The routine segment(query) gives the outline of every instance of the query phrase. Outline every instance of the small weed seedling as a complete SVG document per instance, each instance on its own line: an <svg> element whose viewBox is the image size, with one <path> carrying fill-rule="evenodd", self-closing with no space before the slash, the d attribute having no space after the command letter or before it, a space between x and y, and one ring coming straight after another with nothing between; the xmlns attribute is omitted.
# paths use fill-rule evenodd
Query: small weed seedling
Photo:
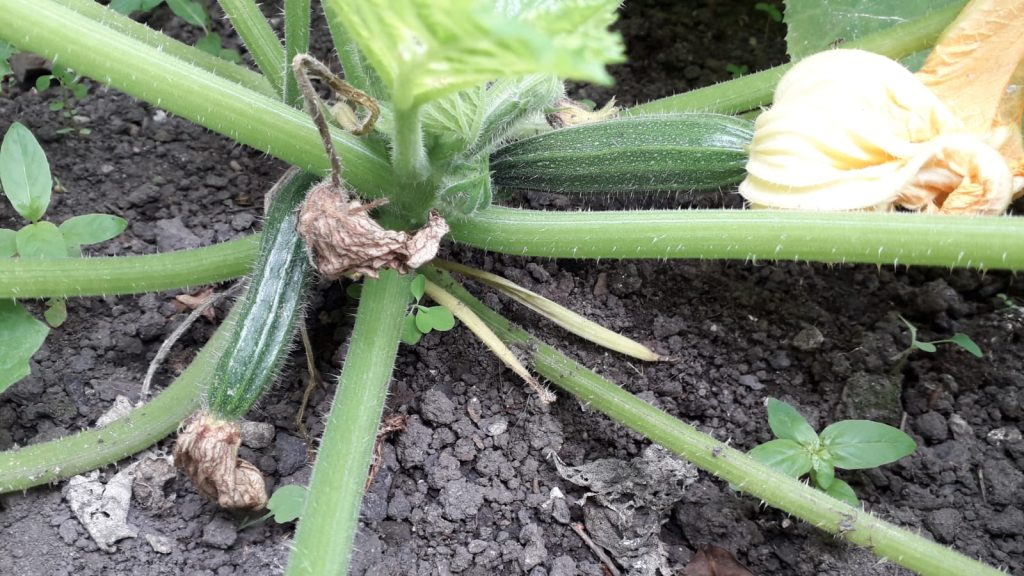
<svg viewBox="0 0 1024 576"><path fill-rule="evenodd" d="M282 524L294 521L300 517L305 506L308 492L306 487L294 484L287 484L277 488L267 502L266 507L269 511L260 517L242 522L239 527L240 530L263 522L271 518L278 524Z"/></svg>
<svg viewBox="0 0 1024 576"><path fill-rule="evenodd" d="M0 41L0 94L3 94L3 84L7 77L12 75L13 72L11 68L9 60L17 51L12 45L3 41Z"/></svg>
<svg viewBox="0 0 1024 576"><path fill-rule="evenodd" d="M767 402L769 426L777 439L758 445L748 453L751 457L787 475L798 478L809 474L813 485L831 496L854 506L859 506L859 501L849 484L835 477L835 469L866 469L888 464L912 453L917 446L912 438L898 429L881 423L865 420L846 420L830 424L819 435L794 407L770 397Z"/></svg>
<svg viewBox="0 0 1024 576"><path fill-rule="evenodd" d="M59 98L49 103L49 109L54 112L60 112L66 121L70 121L76 112L76 105L87 96L89 88L86 84L82 83L82 78L69 68L54 64L51 74L43 75L36 79L35 86L36 90L41 93L51 89L55 82ZM57 130L57 134L68 134L73 132L83 136L88 135L92 131L88 128L75 128L66 126Z"/></svg>
<svg viewBox="0 0 1024 576"><path fill-rule="evenodd" d="M207 33L196 41L195 47L204 52L235 63L241 63L242 59L237 50L224 48L221 37L217 34L209 31L210 16L204 4L195 0L111 0L109 7L128 17L134 13L148 12L165 3L174 14L189 24L203 28Z"/></svg>
<svg viewBox="0 0 1024 576"><path fill-rule="evenodd" d="M410 345L416 345L423 336L434 330L443 332L451 330L455 325L455 319L452 313L446 308L442 306L424 306L419 303L425 292L426 278L420 274L411 282L410 291L414 300L413 306L403 323L402 334L402 341Z"/></svg>
<svg viewBox="0 0 1024 576"><path fill-rule="evenodd" d="M966 334L961 332L956 332L951 338L931 341L922 341L918 340L918 328L904 317L899 315L900 320L907 326L911 337L911 342L909 347L896 356L896 359L901 362L905 360L913 351L918 350L928 353L935 353L937 349L937 344L952 344L957 346L966 351L977 358L982 358L984 355L979 346Z"/></svg>
<svg viewBox="0 0 1024 576"><path fill-rule="evenodd" d="M81 246L99 243L119 235L126 228L126 221L120 217L104 214L91 214L72 217L58 226L42 219L49 204L53 183L48 162L44 152L31 132L23 125L16 122L7 131L0 146L0 189L17 213L30 222L18 230L0 228L0 258L55 259L81 256ZM65 298L55 297L47 300L43 315L47 323L39 321L13 299L0 299L0 392L29 373L28 361L42 344L51 326L58 327L68 318Z"/></svg>
<svg viewBox="0 0 1024 576"><path fill-rule="evenodd" d="M738 78L748 73L748 67L745 65L738 65L729 63L725 66L725 70L730 74L733 79Z"/></svg>
<svg viewBox="0 0 1024 576"><path fill-rule="evenodd" d="M758 2L754 5L754 9L764 13L773 21L779 23L783 22L783 16L776 6L770 3L764 2Z"/></svg>

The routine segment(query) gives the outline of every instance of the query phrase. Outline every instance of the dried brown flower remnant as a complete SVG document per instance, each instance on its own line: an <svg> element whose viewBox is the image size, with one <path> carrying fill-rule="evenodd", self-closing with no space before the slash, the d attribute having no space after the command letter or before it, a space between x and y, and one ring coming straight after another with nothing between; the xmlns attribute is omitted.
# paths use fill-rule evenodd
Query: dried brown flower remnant
<svg viewBox="0 0 1024 576"><path fill-rule="evenodd" d="M364 204L357 200L345 200L329 182L324 182L312 188L301 208L297 229L311 251L316 266L320 273L331 279L366 275L376 279L381 269L390 268L404 274L428 262L435 257L442 237L448 232L448 225L439 214L431 212L425 226L413 234L385 229L370 217L369 211L381 204L376 202Z"/></svg>
<svg viewBox="0 0 1024 576"><path fill-rule="evenodd" d="M220 420L204 412L198 412L179 435L173 451L175 464L189 476L200 495L217 502L222 508L256 510L264 508L267 502L267 496L263 475L253 464L237 456L241 435L241 429L239 423Z"/></svg>
<svg viewBox="0 0 1024 576"><path fill-rule="evenodd" d="M546 115L546 120L551 127L557 129L593 123L611 119L618 117L618 109L615 105L615 99L613 96L600 110L590 110L580 103L568 98L561 98L553 104L554 111Z"/></svg>

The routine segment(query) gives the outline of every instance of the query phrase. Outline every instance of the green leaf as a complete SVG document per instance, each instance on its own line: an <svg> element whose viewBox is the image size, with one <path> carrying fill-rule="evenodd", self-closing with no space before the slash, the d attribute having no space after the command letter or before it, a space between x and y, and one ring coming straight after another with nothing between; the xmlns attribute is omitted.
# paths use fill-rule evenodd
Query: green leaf
<svg viewBox="0 0 1024 576"><path fill-rule="evenodd" d="M46 300L47 307L43 314L46 321L51 327L55 328L61 326L66 320L68 315L67 313L66 300L63 298L54 298Z"/></svg>
<svg viewBox="0 0 1024 576"><path fill-rule="evenodd" d="M412 295L417 302L421 299L425 291L426 278L422 275L417 275L412 281L410 285L410 290Z"/></svg>
<svg viewBox="0 0 1024 576"><path fill-rule="evenodd" d="M69 87L72 93L77 100L81 101L87 96L89 87L85 84L79 82L75 82L71 84L70 83Z"/></svg>
<svg viewBox="0 0 1024 576"><path fill-rule="evenodd" d="M881 423L865 420L846 420L834 423L824 429L820 435L821 443L833 465L838 468L849 469L859 469L872 468L895 461L912 453L917 446L911 437L894 427Z"/></svg>
<svg viewBox="0 0 1024 576"><path fill-rule="evenodd" d="M111 0L108 7L124 15L131 15L131 13L142 10L142 0Z"/></svg>
<svg viewBox="0 0 1024 576"><path fill-rule="evenodd" d="M164 2L164 0L141 0L141 11L148 11L158 6Z"/></svg>
<svg viewBox="0 0 1024 576"><path fill-rule="evenodd" d="M352 283L347 286L346 291L346 295L353 300L357 300L361 298L363 284L359 283Z"/></svg>
<svg viewBox="0 0 1024 576"><path fill-rule="evenodd" d="M60 225L59 229L64 239L66 246L70 247L95 244L110 240L123 232L127 225L127 221L120 217L107 214L87 214L73 217L66 220Z"/></svg>
<svg viewBox="0 0 1024 576"><path fill-rule="evenodd" d="M8 129L0 146L0 183L5 194L16 211L25 219L34 222L43 217L50 200L52 181L49 165L44 152L31 132L21 123L15 122Z"/></svg>
<svg viewBox="0 0 1024 576"><path fill-rule="evenodd" d="M948 341L957 345L972 355L978 358L982 358L984 355L979 346L966 334L957 332Z"/></svg>
<svg viewBox="0 0 1024 576"><path fill-rule="evenodd" d="M423 333L417 326L415 314L408 314L403 321L401 336L401 340L408 345L416 345L422 337Z"/></svg>
<svg viewBox="0 0 1024 576"><path fill-rule="evenodd" d="M175 15L189 23L201 27L206 28L208 21L208 16L205 9L202 4L194 0L166 0L167 5Z"/></svg>
<svg viewBox="0 0 1024 576"><path fill-rule="evenodd" d="M0 79L13 73L8 61L11 56L18 51L13 46L6 42L0 40Z"/></svg>
<svg viewBox="0 0 1024 576"><path fill-rule="evenodd" d="M937 349L934 343L928 342L921 342L916 340L912 342L911 346L916 349L929 353L934 353Z"/></svg>
<svg viewBox="0 0 1024 576"><path fill-rule="evenodd" d="M13 256L17 253L16 234L14 230L0 228L0 258L8 258Z"/></svg>
<svg viewBox="0 0 1024 576"><path fill-rule="evenodd" d="M291 484L282 486L276 489L268 501L267 506L277 523L284 523L294 521L300 517L304 509L308 493L307 487Z"/></svg>
<svg viewBox="0 0 1024 576"><path fill-rule="evenodd" d="M242 64L242 59L240 54L237 50L233 49L221 49L217 55L222 59L231 62L238 64Z"/></svg>
<svg viewBox="0 0 1024 576"><path fill-rule="evenodd" d="M34 84L35 88L38 92L43 92L49 89L51 83L55 76L51 75L44 75L37 78L36 79Z"/></svg>
<svg viewBox="0 0 1024 576"><path fill-rule="evenodd" d="M795 408L788 404L773 398L769 398L767 404L768 419L770 428L777 438L793 440L804 446L812 447L818 443L818 435L806 420Z"/></svg>
<svg viewBox="0 0 1024 576"><path fill-rule="evenodd" d="M830 496L848 504L854 507L860 507L860 502L852 488L844 481L840 479L835 479L825 492Z"/></svg>
<svg viewBox="0 0 1024 576"><path fill-rule="evenodd" d="M198 49L212 55L219 56L222 46L222 41L219 35L214 33L210 33L201 37L196 41L194 46Z"/></svg>
<svg viewBox="0 0 1024 576"><path fill-rule="evenodd" d="M63 110L65 106L65 102L62 100L58 100L48 103L48 109L53 112Z"/></svg>
<svg viewBox="0 0 1024 576"><path fill-rule="evenodd" d="M623 44L619 35L607 29L615 21L619 0L577 0L570 2L547 0L336 0L325 0L328 17L342 25L390 90L398 109L412 108L445 95L496 79L543 73L606 84L612 80L603 66L623 61Z"/></svg>
<svg viewBox="0 0 1024 576"><path fill-rule="evenodd" d="M820 458L812 458L812 475L817 486L826 491L831 485L835 478L835 467L829 462Z"/></svg>
<svg viewBox="0 0 1024 576"><path fill-rule="evenodd" d="M810 471L812 466L809 452L801 445L793 440L783 439L776 439L755 447L747 454L756 460L776 470L794 478L798 478Z"/></svg>
<svg viewBox="0 0 1024 576"><path fill-rule="evenodd" d="M29 360L43 343L50 329L46 325L33 317L23 308L14 301L0 299L0 392L30 373Z"/></svg>
<svg viewBox="0 0 1024 576"><path fill-rule="evenodd" d="M754 9L766 13L770 19L776 22L783 22L783 15L774 5L766 2L759 2L754 5Z"/></svg>
<svg viewBox="0 0 1024 576"><path fill-rule="evenodd" d="M428 307L420 306L416 315L416 324L422 333L428 333L432 330L441 331L448 331L455 327L455 319L451 312L446 308L442 306L436 306Z"/></svg>
<svg viewBox="0 0 1024 576"><path fill-rule="evenodd" d="M784 17L787 28L787 50L792 59L796 60L830 48L838 40L848 42L906 21L920 18L952 4L958 0L830 0L826 3L819 0L786 0Z"/></svg>
<svg viewBox="0 0 1024 576"><path fill-rule="evenodd" d="M48 259L63 258L67 256L67 248L60 230L50 222L43 221L27 225L16 233L16 242L18 255L22 258L29 259Z"/></svg>

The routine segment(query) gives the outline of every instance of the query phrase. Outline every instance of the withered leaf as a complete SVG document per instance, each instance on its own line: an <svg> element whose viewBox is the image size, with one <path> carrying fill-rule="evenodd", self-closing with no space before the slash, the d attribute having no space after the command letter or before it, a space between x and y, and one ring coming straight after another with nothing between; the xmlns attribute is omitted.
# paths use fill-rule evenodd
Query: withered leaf
<svg viewBox="0 0 1024 576"><path fill-rule="evenodd" d="M739 563L728 550L714 545L706 545L699 548L683 572L683 576L753 576L755 575Z"/></svg>

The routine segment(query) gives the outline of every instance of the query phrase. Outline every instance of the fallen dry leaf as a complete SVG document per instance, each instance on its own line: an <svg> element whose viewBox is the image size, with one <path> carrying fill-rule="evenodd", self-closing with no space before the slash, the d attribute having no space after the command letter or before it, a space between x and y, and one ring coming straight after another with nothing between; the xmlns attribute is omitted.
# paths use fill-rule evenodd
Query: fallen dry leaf
<svg viewBox="0 0 1024 576"><path fill-rule="evenodd" d="M712 545L705 545L699 549L683 571L683 576L753 576L755 575L739 563L730 552L723 548Z"/></svg>
<svg viewBox="0 0 1024 576"><path fill-rule="evenodd" d="M175 466L183 469L190 478L200 495L217 502L222 508L257 510L265 507L267 500L265 482L262 473L251 463L236 456L241 440L241 426L236 422L229 422L217 419L204 412L200 412L194 415L184 430L179 433L174 449Z"/></svg>
<svg viewBox="0 0 1024 576"><path fill-rule="evenodd" d="M194 310L203 305L205 301L213 295L214 291L212 287L206 287L192 294L182 294L174 297L176 307L180 313L187 310ZM216 311L212 305L202 312L202 316L211 322L216 322Z"/></svg>

